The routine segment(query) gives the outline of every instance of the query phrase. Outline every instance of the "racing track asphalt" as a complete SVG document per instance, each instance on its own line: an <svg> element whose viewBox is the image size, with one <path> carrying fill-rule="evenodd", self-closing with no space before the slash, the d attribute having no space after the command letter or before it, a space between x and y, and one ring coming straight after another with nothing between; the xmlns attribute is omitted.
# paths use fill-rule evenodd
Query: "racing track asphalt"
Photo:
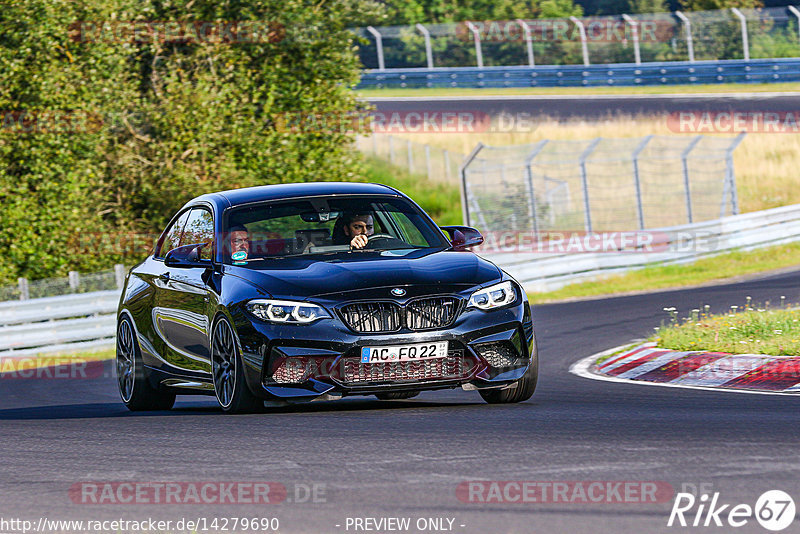
<svg viewBox="0 0 800 534"><path fill-rule="evenodd" d="M796 112L800 106L800 93L783 93L698 94L634 95L575 95L477 96L468 95L449 97L374 97L366 99L375 106L377 111L385 113L432 112L481 112L493 116L503 113L509 114L528 113L535 117L545 116L560 119L578 118L591 119L600 119L620 114L629 115L663 115L675 112L729 111L748 112Z"/></svg>
<svg viewBox="0 0 800 534"><path fill-rule="evenodd" d="M800 500L800 462L798 456L798 398L662 388L587 380L568 373L569 365L583 357L649 334L665 316L661 308L672 305L683 311L708 303L718 312L751 296L756 300L800 302L800 270L735 284L606 299L535 306L534 317L541 352L541 382L532 400L518 405L492 406L484 404L475 392L452 390L426 393L413 400L388 402L356 398L274 410L262 415L224 416L210 400L181 397L173 412L130 414L119 402L114 379L0 380L0 433L3 445L0 466L0 518L58 519L222 517L279 517L283 532L344 533L346 517L455 517L455 533L637 533L708 530L666 528L671 501L657 504L466 504L456 498L455 487L464 480L584 481L666 481L678 492L684 484L712 484L722 503L754 503L764 490L781 489ZM293 484L325 484L326 503L262 505L84 505L71 503L67 489L79 481L255 481L280 481L292 491ZM738 532L765 532L752 520Z"/></svg>

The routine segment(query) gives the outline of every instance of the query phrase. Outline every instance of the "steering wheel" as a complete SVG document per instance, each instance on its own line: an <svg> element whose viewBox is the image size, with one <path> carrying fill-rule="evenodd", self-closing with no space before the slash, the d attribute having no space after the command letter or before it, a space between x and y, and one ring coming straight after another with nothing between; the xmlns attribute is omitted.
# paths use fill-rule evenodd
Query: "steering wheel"
<svg viewBox="0 0 800 534"><path fill-rule="evenodd" d="M368 243L374 240L375 239L395 239L395 237L387 234L380 233L378 234L373 234L367 237Z"/></svg>

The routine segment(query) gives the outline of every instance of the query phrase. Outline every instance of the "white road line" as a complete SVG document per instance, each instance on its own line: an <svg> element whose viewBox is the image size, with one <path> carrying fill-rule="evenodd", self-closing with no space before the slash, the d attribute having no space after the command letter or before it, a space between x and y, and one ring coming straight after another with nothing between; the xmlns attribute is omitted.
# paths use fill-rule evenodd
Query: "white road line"
<svg viewBox="0 0 800 534"><path fill-rule="evenodd" d="M569 372L581 377L596 380L638 385L651 386L692 389L718 392L725 393L737 393L767 395L773 395L796 396L800 390L776 392L716 387L711 387L692 385L667 383L661 382L638 381L597 374L591 370L596 360L601 357L619 351L630 345L630 343L618 346L584 358L575 363L570 367Z"/></svg>

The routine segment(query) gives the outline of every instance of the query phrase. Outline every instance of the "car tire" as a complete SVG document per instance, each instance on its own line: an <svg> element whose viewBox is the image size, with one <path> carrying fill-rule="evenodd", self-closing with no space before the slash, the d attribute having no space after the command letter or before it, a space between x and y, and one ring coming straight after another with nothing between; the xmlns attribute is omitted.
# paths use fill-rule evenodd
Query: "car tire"
<svg viewBox="0 0 800 534"><path fill-rule="evenodd" d="M538 377L538 347L534 339L531 361L524 375L508 388L499 390L492 390L480 391L481 396L488 404L496 404L517 403L525 401L531 398L536 388Z"/></svg>
<svg viewBox="0 0 800 534"><path fill-rule="evenodd" d="M211 342L211 355L212 377L216 397L223 412L233 414L262 412L264 408L264 402L253 395L246 383L243 364L237 336L232 325L223 315L214 324Z"/></svg>
<svg viewBox="0 0 800 534"><path fill-rule="evenodd" d="M380 400L396 400L409 399L417 396L421 392L415 391L410 392L395 392L379 393L374 395Z"/></svg>
<svg viewBox="0 0 800 534"><path fill-rule="evenodd" d="M130 411L144 411L167 410L171 409L175 401L175 394L152 386L142 360L141 353L133 321L125 314L118 323L116 347L116 373L118 386L123 403Z"/></svg>

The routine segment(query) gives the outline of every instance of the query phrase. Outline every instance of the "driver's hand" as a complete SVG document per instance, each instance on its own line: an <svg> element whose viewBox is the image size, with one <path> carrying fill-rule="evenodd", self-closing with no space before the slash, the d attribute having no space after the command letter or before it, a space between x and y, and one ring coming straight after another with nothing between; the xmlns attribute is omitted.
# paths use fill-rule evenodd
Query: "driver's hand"
<svg viewBox="0 0 800 534"><path fill-rule="evenodd" d="M351 241L350 246L355 249L359 249L363 248L367 245L368 241L368 236L361 234L354 237Z"/></svg>

